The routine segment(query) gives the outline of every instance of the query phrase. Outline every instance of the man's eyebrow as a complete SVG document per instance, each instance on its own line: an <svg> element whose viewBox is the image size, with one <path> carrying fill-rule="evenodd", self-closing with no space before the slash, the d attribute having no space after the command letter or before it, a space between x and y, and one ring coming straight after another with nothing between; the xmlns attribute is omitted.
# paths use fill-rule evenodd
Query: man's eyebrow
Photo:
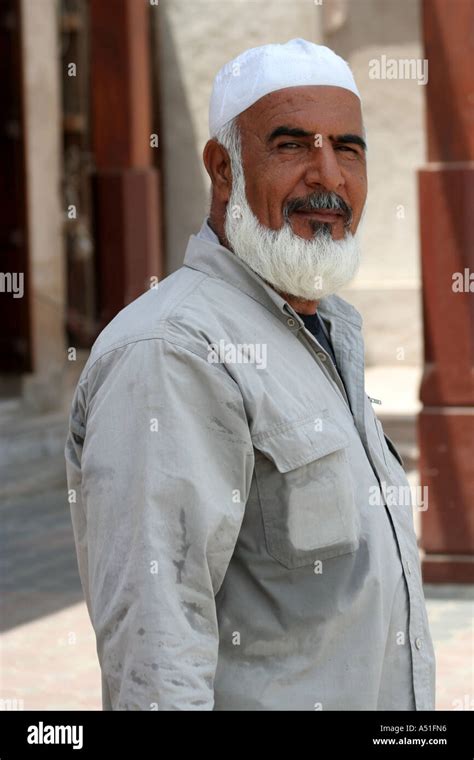
<svg viewBox="0 0 474 760"><path fill-rule="evenodd" d="M330 136L331 141L339 143L348 144L354 144L359 145L365 152L367 149L367 145L363 138L355 134L347 133L342 135Z"/></svg>
<svg viewBox="0 0 474 760"><path fill-rule="evenodd" d="M267 141L268 143L280 136L305 137L314 137L314 134L312 132L308 132L300 128L291 127L283 125L274 129L267 137Z"/></svg>
<svg viewBox="0 0 474 760"><path fill-rule="evenodd" d="M278 137L283 136L300 137L314 137L315 133L306 131L300 128L283 125L274 129L267 137L267 142L269 143ZM331 141L346 144L355 144L360 146L365 151L368 149L365 141L360 135L349 133L329 137Z"/></svg>

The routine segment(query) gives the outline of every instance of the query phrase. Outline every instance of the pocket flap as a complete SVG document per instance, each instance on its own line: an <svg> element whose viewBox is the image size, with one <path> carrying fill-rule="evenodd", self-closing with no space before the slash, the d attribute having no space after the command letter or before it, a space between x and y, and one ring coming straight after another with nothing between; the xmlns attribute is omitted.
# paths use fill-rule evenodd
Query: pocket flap
<svg viewBox="0 0 474 760"><path fill-rule="evenodd" d="M273 461L279 472L284 473L346 447L349 442L347 435L332 419L327 416L327 410L314 412L314 414L296 422L281 425L267 432L263 432L253 436L253 446Z"/></svg>

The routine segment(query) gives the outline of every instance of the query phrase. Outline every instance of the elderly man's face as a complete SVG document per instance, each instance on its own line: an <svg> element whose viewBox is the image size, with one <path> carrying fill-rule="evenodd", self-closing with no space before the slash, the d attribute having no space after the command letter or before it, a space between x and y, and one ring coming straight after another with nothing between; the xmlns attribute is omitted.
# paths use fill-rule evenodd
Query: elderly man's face
<svg viewBox="0 0 474 760"><path fill-rule="evenodd" d="M322 224L329 225L333 239L343 239L345 230L356 231L364 207L367 191L366 160L365 155L360 101L352 92L338 87L326 86L304 86L281 90L268 94L240 115L239 122L242 138L242 155L248 203L259 221L270 229L280 229L285 221L285 210L294 233L308 240L313 237L315 229ZM346 205L345 212L316 211L309 208L309 198L325 191L336 193Z"/></svg>

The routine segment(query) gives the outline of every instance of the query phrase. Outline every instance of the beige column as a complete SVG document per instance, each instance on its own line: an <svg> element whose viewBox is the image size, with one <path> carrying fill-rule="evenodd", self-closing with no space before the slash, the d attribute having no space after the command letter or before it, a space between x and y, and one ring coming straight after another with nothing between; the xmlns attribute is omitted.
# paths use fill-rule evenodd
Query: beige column
<svg viewBox="0 0 474 760"><path fill-rule="evenodd" d="M33 362L34 372L24 377L23 392L25 402L37 412L56 408L62 399L60 391L66 360L64 326L65 288L65 268L62 232L62 201L60 191L61 165L61 118L59 57L58 44L59 38L56 0L21 0L21 9L24 79L24 98L28 227L30 232L30 267L25 276L30 279Z"/></svg>

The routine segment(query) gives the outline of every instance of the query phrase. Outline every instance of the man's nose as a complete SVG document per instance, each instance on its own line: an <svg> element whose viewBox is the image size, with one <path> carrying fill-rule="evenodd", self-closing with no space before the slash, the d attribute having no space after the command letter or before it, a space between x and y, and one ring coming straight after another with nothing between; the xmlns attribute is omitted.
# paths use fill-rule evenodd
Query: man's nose
<svg viewBox="0 0 474 760"><path fill-rule="evenodd" d="M308 187L314 188L316 186L322 187L327 191L339 192L345 184L345 179L340 167L337 156L331 143L327 140L323 140L321 147L314 147L310 152L310 157L305 177L305 181Z"/></svg>

